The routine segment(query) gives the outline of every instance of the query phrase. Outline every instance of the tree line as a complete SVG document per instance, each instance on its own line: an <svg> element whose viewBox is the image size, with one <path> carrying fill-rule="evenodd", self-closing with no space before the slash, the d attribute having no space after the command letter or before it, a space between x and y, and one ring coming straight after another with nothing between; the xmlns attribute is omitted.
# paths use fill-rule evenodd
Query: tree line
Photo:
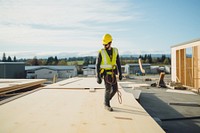
<svg viewBox="0 0 200 133"><path fill-rule="evenodd" d="M51 56L46 59L38 59L36 56L31 59L17 59L15 55L13 59L9 56L7 58L5 53L3 53L2 62L25 62L25 64L31 66L48 65L82 65L86 66L90 64L95 64L96 62L96 57L91 56L81 57L73 57L57 59L59 58L56 56ZM120 56L121 63L122 65L134 63L138 63L138 58L141 58L142 62L145 63L149 63L153 65L153 64L157 65L156 64L170 65L171 63L171 58L167 57L164 54L159 57L152 57L151 54L146 54L144 55L140 55L137 57L133 56L129 56L123 57L125 56Z"/></svg>
<svg viewBox="0 0 200 133"><path fill-rule="evenodd" d="M2 62L17 62L16 56L14 56L13 60L9 55L7 58L5 53L3 53L2 60Z"/></svg>
<svg viewBox="0 0 200 133"><path fill-rule="evenodd" d="M140 55L139 58L141 58L144 63L148 63L153 64L151 63L156 64L163 64L167 65L171 64L171 58L167 57L165 56L167 55L162 54L161 57L156 57L152 58L151 54L145 54L144 56Z"/></svg>

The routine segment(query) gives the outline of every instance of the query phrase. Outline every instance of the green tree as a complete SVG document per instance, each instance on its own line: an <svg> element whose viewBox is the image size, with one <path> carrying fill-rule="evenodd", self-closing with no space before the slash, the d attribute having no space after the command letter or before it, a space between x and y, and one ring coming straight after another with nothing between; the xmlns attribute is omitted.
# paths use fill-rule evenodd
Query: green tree
<svg viewBox="0 0 200 133"><path fill-rule="evenodd" d="M165 54L164 56L163 54L161 57L161 62L165 62L164 61L166 58Z"/></svg>
<svg viewBox="0 0 200 133"><path fill-rule="evenodd" d="M52 65L54 61L54 58L51 56L52 57L48 57L46 64L47 65Z"/></svg>
<svg viewBox="0 0 200 133"><path fill-rule="evenodd" d="M44 59L40 59L39 61L39 65L46 65L46 62L48 62Z"/></svg>
<svg viewBox="0 0 200 133"><path fill-rule="evenodd" d="M85 66L89 65L89 60L90 59L86 58L85 57L83 65Z"/></svg>
<svg viewBox="0 0 200 133"><path fill-rule="evenodd" d="M12 62L12 60L10 56L8 56L7 62Z"/></svg>
<svg viewBox="0 0 200 133"><path fill-rule="evenodd" d="M144 60L148 59L147 58L147 55L145 53Z"/></svg>
<svg viewBox="0 0 200 133"><path fill-rule="evenodd" d="M45 65L45 64L43 59L38 59L38 65Z"/></svg>
<svg viewBox="0 0 200 133"><path fill-rule="evenodd" d="M152 58L152 63L157 63L157 58Z"/></svg>
<svg viewBox="0 0 200 133"><path fill-rule="evenodd" d="M172 63L171 62L169 58L166 58L163 63L164 64L168 65Z"/></svg>
<svg viewBox="0 0 200 133"><path fill-rule="evenodd" d="M39 64L37 57L36 56L32 59L31 64L31 65L36 66L40 65Z"/></svg>
<svg viewBox="0 0 200 133"><path fill-rule="evenodd" d="M2 62L6 62L7 60L6 59L6 55L7 54L3 53Z"/></svg>
<svg viewBox="0 0 200 133"><path fill-rule="evenodd" d="M157 61L155 62L160 63L161 61L161 60L158 56L157 59Z"/></svg>
<svg viewBox="0 0 200 133"><path fill-rule="evenodd" d="M59 61L58 60L57 56L55 56L54 61L54 63L52 64L57 65Z"/></svg>
<svg viewBox="0 0 200 133"><path fill-rule="evenodd" d="M150 53L147 57L149 61L149 63L152 63L152 58Z"/></svg>
<svg viewBox="0 0 200 133"><path fill-rule="evenodd" d="M16 62L17 62L16 56L14 56L13 61Z"/></svg>
<svg viewBox="0 0 200 133"><path fill-rule="evenodd" d="M57 65L67 65L67 61L64 60L60 60Z"/></svg>
<svg viewBox="0 0 200 133"><path fill-rule="evenodd" d="M139 58L143 59L143 56L142 55L139 55L138 59Z"/></svg>

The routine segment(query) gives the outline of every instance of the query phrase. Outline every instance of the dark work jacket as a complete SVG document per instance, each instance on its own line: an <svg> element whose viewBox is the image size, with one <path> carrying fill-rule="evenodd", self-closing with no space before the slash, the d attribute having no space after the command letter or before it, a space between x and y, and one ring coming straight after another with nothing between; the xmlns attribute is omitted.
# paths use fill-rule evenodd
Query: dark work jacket
<svg viewBox="0 0 200 133"><path fill-rule="evenodd" d="M100 52L99 52L96 63L96 71L97 69L96 73L97 71L97 76L101 76L99 75L101 62L102 60L102 56ZM121 65L119 57L119 54L117 54L117 58L116 61L117 67L114 71L117 76L118 73L119 71L119 75L122 74L121 69ZM111 50L107 50L106 48L106 52L108 53L109 57L111 57L113 49L112 47Z"/></svg>

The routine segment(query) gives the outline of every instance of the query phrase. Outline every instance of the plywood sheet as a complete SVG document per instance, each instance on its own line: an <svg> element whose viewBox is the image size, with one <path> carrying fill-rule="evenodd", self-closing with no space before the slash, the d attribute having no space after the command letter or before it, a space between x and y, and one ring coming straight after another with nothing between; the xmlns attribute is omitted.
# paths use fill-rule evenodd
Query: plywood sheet
<svg viewBox="0 0 200 133"><path fill-rule="evenodd" d="M91 88L105 88L104 86L104 82L102 78L102 84L98 84L96 78L80 78L74 77L76 78L71 78L66 80L60 81L62 82L55 83L51 85L46 86L43 88L50 89L56 89L54 88L59 89L83 89L88 88L86 89Z"/></svg>
<svg viewBox="0 0 200 133"><path fill-rule="evenodd" d="M108 133L112 132L117 133L128 133L132 132L137 133L162 133L164 132L161 127L157 124L132 96L132 94L124 92L122 89L120 89L122 93L122 104L118 104L117 95L115 95L111 102L114 111L110 112L104 109L103 103L104 91L103 89L98 89L94 92L90 92L89 90L82 90L50 89L43 89L36 92L2 105L0 107L0 121L1 125L0 132L6 133L10 132L15 133L28 133L26 132L39 133L43 132L54 133L56 132L61 133L103 133Z"/></svg>

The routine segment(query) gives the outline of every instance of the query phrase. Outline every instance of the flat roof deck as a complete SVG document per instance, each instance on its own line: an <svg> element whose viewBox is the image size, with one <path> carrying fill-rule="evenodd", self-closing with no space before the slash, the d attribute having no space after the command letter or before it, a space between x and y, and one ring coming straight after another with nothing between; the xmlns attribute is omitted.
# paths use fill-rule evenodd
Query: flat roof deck
<svg viewBox="0 0 200 133"><path fill-rule="evenodd" d="M57 89L55 85L55 88L51 89L42 89L30 94L0 106L0 121L1 125L0 132L6 133L10 132L15 133L25 133L29 132L38 133L44 132L53 133L57 132L60 133L81 133L85 132L90 133L108 133L112 132L117 133L128 133L132 132L137 133L163 133L164 131L153 119L141 106L134 98L132 94L126 92L122 89L120 89L122 96L122 104L119 104L118 99L116 94L111 102L111 104L114 110L112 113L104 109L103 101L104 93L104 89L97 89L91 92L90 89L67 89L61 88L63 89ZM76 83L80 85L80 82L87 84L91 83L93 88L96 88L95 84L98 85L97 82L93 83L94 78L89 80L93 81L91 82L86 78L80 78L82 79L70 83ZM65 85L69 85L69 83Z"/></svg>

